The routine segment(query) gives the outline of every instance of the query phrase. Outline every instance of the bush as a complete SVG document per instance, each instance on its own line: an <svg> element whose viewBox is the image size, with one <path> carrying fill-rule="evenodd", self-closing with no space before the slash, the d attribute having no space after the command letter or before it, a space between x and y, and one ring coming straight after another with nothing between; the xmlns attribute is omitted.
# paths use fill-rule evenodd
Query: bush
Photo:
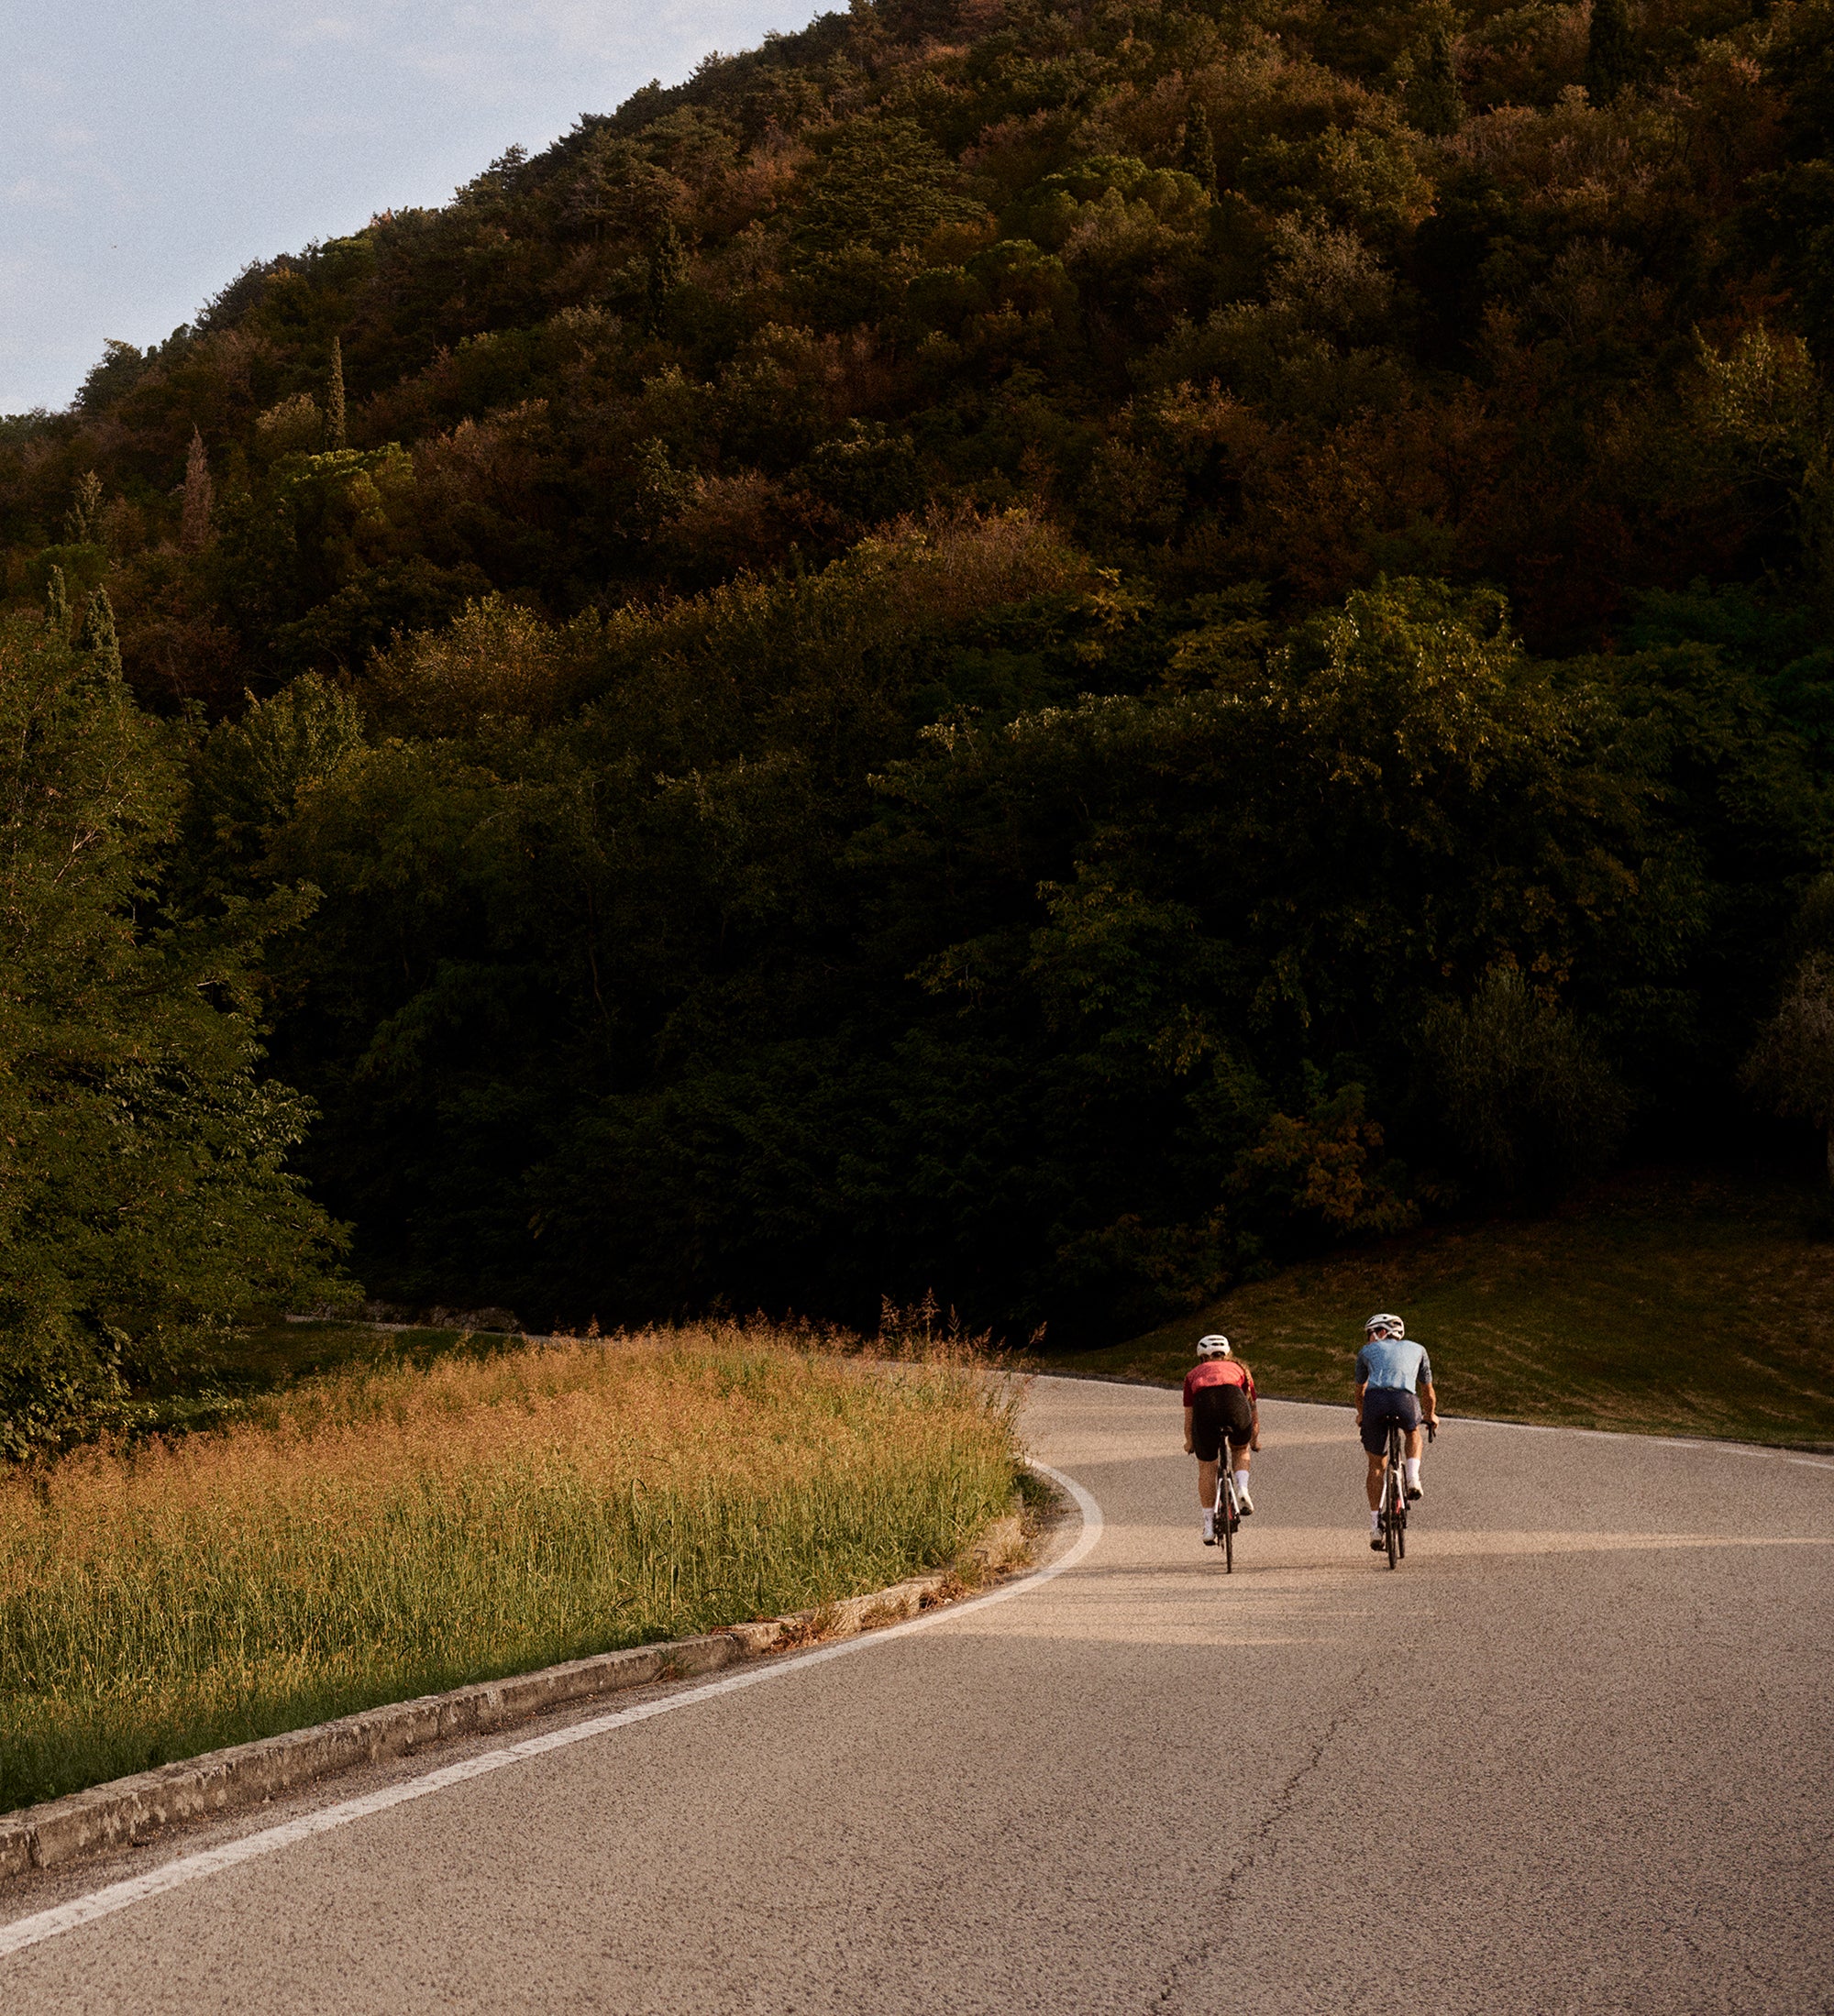
<svg viewBox="0 0 1834 2016"><path fill-rule="evenodd" d="M1440 1003L1428 1015L1421 1029L1421 1050L1441 1121L1464 1159L1487 1183L1508 1194L1552 1189L1608 1160L1629 1118L1629 1098L1570 1014L1532 992L1519 970L1496 966L1486 973L1469 1004Z"/></svg>

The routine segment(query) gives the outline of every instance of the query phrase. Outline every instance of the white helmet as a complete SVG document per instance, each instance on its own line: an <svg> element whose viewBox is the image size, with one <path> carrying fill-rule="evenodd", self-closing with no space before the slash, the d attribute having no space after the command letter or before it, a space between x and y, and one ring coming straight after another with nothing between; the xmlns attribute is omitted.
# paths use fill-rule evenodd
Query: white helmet
<svg viewBox="0 0 1834 2016"><path fill-rule="evenodd" d="M1406 1334L1403 1320L1393 1314L1377 1314L1369 1318L1365 1326L1365 1336L1372 1341L1380 1338L1404 1339Z"/></svg>
<svg viewBox="0 0 1834 2016"><path fill-rule="evenodd" d="M1218 1334L1210 1334L1199 1338L1197 1349L1199 1358L1232 1356L1232 1347L1227 1337Z"/></svg>

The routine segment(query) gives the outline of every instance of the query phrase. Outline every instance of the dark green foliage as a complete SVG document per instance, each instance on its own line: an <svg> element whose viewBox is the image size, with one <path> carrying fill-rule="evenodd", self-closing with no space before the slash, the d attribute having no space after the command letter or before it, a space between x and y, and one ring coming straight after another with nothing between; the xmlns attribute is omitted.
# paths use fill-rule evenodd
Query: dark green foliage
<svg viewBox="0 0 1834 2016"><path fill-rule="evenodd" d="M1422 1027L1421 1047L1431 1086L1431 1097L1453 1140L1477 1172L1506 1193L1548 1191L1605 1163L1622 1138L1630 1104L1606 1063L1569 1013L1535 994L1519 970L1499 967L1487 972L1469 1004L1436 1002Z"/></svg>
<svg viewBox="0 0 1834 2016"><path fill-rule="evenodd" d="M1511 637L1499 600L1407 582L1361 595L1274 644L1252 598L1118 599L1034 534L997 520L862 555L831 572L557 635L499 604L381 663L374 704L433 740L362 745L330 691L300 685L213 739L198 779L226 887L308 879L326 891L319 915L281 955L287 1066L327 1108L315 1163L332 1200L362 1228L370 1269L403 1296L466 1293L608 1320L726 1296L867 1315L879 1294L937 1290L1009 1324L1141 1322L1268 1256L1404 1223L1450 1182L1545 1190L1608 1153L1637 1094L1651 1108L1697 1080L1727 1112L1742 1035L1765 1005L1762 945L1789 922L1764 896L1811 864L1823 828L1801 759L1742 677L1671 651L1598 668L1537 662Z"/></svg>
<svg viewBox="0 0 1834 2016"><path fill-rule="evenodd" d="M304 1133L307 1109L293 1093L259 1079L251 963L261 940L304 915L304 899L279 893L233 906L213 921L149 919L160 860L181 800L182 775L166 732L137 711L110 660L106 597L93 604L83 647L72 650L54 628L12 619L0 634L0 1157L6 1174L0 1222L0 1455L16 1457L121 1416L132 1383L165 1374L257 1303L329 1290L333 1229L284 1169L284 1157Z"/></svg>
<svg viewBox="0 0 1834 2016"><path fill-rule="evenodd" d="M916 249L941 224L975 221L983 210L962 192L956 167L914 119L895 117L854 120L823 140L822 162L813 178L797 226L796 241L807 256L835 259L863 250L883 255Z"/></svg>
<svg viewBox="0 0 1834 2016"><path fill-rule="evenodd" d="M347 400L343 367L341 339L334 336L326 398L326 445L335 451L347 447Z"/></svg>
<svg viewBox="0 0 1834 2016"><path fill-rule="evenodd" d="M1422 133L1442 137L1455 132L1463 122L1464 109L1454 65L1451 30L1442 23L1435 23L1430 29L1416 58L1407 85L1405 99L1409 122Z"/></svg>
<svg viewBox="0 0 1834 2016"><path fill-rule="evenodd" d="M1629 0L1592 0L1585 61L1585 85L1596 103L1610 104L1638 78L1641 52L1630 14Z"/></svg>
<svg viewBox="0 0 1834 2016"><path fill-rule="evenodd" d="M111 607L105 589L96 588L86 604L77 647L109 678L119 678L122 669L121 655Z"/></svg>
<svg viewBox="0 0 1834 2016"><path fill-rule="evenodd" d="M1217 183L1217 164L1214 142L1208 114L1200 105L1193 109L1187 123L1179 166L1195 181L1206 194L1214 194Z"/></svg>
<svg viewBox="0 0 1834 2016"><path fill-rule="evenodd" d="M1737 1073L1803 957L1796 898L1828 865L1834 766L1834 567L1829 1L1596 3L1585 61L1560 8L1453 16L1437 0L1263 14L1214 1L976 11L878 0L590 118L539 157L505 153L453 200L248 270L167 345L105 358L75 411L0 429L0 539L15 599L61 593L54 635L107 661L161 709L205 703L162 900L197 913L309 883L324 900L270 969L281 1072L323 1107L310 1172L389 1292L613 1319L729 1297L858 1316L930 1288L1009 1327L1143 1321L1275 1256L1401 1224L1458 1193L1551 1189L1612 1149L1733 1138L1751 1121Z"/></svg>

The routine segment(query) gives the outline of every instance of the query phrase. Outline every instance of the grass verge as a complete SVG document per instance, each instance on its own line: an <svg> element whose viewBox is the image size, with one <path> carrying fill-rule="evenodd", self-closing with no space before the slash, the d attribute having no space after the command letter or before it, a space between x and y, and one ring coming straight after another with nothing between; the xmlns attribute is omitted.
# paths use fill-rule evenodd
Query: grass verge
<svg viewBox="0 0 1834 2016"><path fill-rule="evenodd" d="M1017 1463L1009 1402L964 1362L940 1358L884 1372L789 1334L731 1326L556 1348L527 1346L329 1372L254 1402L217 1432L75 1452L50 1468L0 1478L0 1809L27 1803L175 1758L464 1682L835 1601L949 1562L1011 1502Z"/></svg>
<svg viewBox="0 0 1834 2016"><path fill-rule="evenodd" d="M1640 1173L1592 1187L1545 1219L1489 1221L1389 1239L1243 1286L1190 1319L1065 1363L1066 1372L1174 1382L1189 1367L1193 1339L1208 1328L1228 1333L1268 1394L1342 1404L1351 1397L1353 1358L1368 1314L1394 1308L1431 1351L1444 1411L1549 1424L1792 1444L1834 1442L1834 1246L1816 1223L1814 1195L1789 1184L1663 1172Z"/></svg>

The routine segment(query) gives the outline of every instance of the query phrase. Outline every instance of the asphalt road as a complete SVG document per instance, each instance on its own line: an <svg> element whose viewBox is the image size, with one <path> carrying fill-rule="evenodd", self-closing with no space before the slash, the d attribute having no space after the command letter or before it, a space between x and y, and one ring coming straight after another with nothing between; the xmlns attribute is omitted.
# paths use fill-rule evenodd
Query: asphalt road
<svg viewBox="0 0 1834 2016"><path fill-rule="evenodd" d="M1273 1404L1234 1577L1201 1545L1175 1393L1044 1380L1026 1416L1033 1448L1092 1493L1105 1525L1087 1557L1040 1587L501 1768L180 1886L0 1959L0 1997L17 2011L547 2011L1122 2012L1631 2012L1834 2010L1834 1463L1749 1451L1452 1423L1431 1455L1409 1559L1397 1574L1370 1552L1348 1412ZM0 1890L0 1921L43 1911L122 1875L121 1865ZM320 1809L352 1796L348 1779L318 1795ZM195 1836L153 1856L196 1854Z"/></svg>

